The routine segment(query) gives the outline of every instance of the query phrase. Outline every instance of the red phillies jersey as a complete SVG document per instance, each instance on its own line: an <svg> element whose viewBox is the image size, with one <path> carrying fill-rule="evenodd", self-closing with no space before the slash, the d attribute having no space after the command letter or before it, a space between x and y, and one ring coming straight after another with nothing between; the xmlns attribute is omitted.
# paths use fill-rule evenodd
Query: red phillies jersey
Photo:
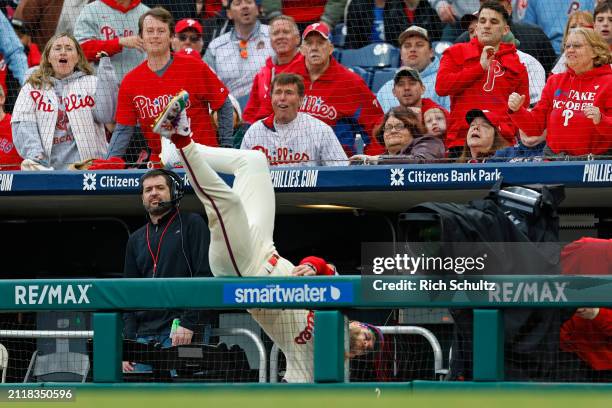
<svg viewBox="0 0 612 408"><path fill-rule="evenodd" d="M13 143L11 127L11 115L6 113L4 117L0 122L0 170L20 170L20 165L23 159L19 155Z"/></svg>
<svg viewBox="0 0 612 408"><path fill-rule="evenodd" d="M301 59L292 63L285 71L299 74L304 78L305 94L300 111L305 112L313 116L331 126L345 149L350 153L352 152L356 132L361 132L366 145L365 153L373 155L381 154L385 149L373 136L374 127L382 122L384 114L376 98L361 77L340 64L331 56L327 70L315 82L311 81L306 66L305 59ZM347 122L358 126L346 126Z"/></svg>
<svg viewBox="0 0 612 408"><path fill-rule="evenodd" d="M181 90L186 90L190 96L186 112L191 121L191 128L193 132L193 139L199 143L216 147L218 143L216 132L212 125L209 113L209 105L212 110L218 110L223 104L228 95L228 90L212 70L202 60L185 55L174 55L174 59L161 77L150 70L146 61L127 74L121 84L119 91L116 121L120 125L133 126L139 123L145 138L153 154L159 154L161 150L160 136L152 132L152 126L156 118L171 99Z"/></svg>
<svg viewBox="0 0 612 408"><path fill-rule="evenodd" d="M547 128L546 142L554 153L565 152L571 155L582 155L590 153L599 154L605 153L612 148L612 70L610 65L604 65L577 76L570 67L566 72L551 76L548 80L542 92L542 98L530 112L523 107L511 115L512 121L529 135L539 135ZM584 114L583 109L591 105L598 106L602 115L600 123L596 125Z"/></svg>
<svg viewBox="0 0 612 408"><path fill-rule="evenodd" d="M464 145L469 126L466 121L466 113L472 109L489 110L504 118L501 126L502 136L508 140L512 146L515 142L516 126L510 122L507 112L507 104L509 96L513 91L526 96L525 106L529 106L529 83L526 68L520 61L514 45L505 43L500 44L499 49L495 54L487 71L483 70L479 60L484 47L479 43L477 38L473 38L469 43L456 44L445 51L442 57L436 81L436 91L439 96L451 96L450 122L447 126L446 146L450 148Z"/></svg>

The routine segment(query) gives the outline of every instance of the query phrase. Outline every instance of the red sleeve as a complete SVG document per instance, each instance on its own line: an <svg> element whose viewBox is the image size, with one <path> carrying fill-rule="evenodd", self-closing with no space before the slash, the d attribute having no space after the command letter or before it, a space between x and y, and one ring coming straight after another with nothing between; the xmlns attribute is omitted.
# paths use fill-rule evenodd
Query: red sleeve
<svg viewBox="0 0 612 408"><path fill-rule="evenodd" d="M516 112L510 113L510 117L513 123L530 136L541 135L547 127L548 118L552 109L553 88L554 86L549 79L546 84L542 92L541 99L531 111L527 110L524 106L528 106L527 102L529 99L529 91L527 90L521 95L526 95L526 100L522 107Z"/></svg>
<svg viewBox="0 0 612 408"><path fill-rule="evenodd" d="M608 150L612 149L612 95L608 95L600 99L596 105L599 107L602 116L601 121L598 125L595 125L595 130L599 136L596 141L598 147L608 146Z"/></svg>
<svg viewBox="0 0 612 408"><path fill-rule="evenodd" d="M121 51L123 47L119 43L119 36L111 40L102 40L92 39L84 41L80 44L88 61L97 61L96 54L101 51L103 51L109 54L109 56L115 55Z"/></svg>
<svg viewBox="0 0 612 408"><path fill-rule="evenodd" d="M41 55L40 51L38 47L35 43L31 43L28 47L29 49L28 56L27 54L28 60L28 66L31 67L36 66L40 64L41 56Z"/></svg>
<svg viewBox="0 0 612 408"><path fill-rule="evenodd" d="M524 106L530 106L531 102L530 103L529 81L528 73L527 72L526 68L523 68L520 74L520 80L517 92L521 95L525 95L526 97L524 104Z"/></svg>
<svg viewBox="0 0 612 408"><path fill-rule="evenodd" d="M247 103L243 112L243 122L250 124L254 123L257 119L256 116L259 107L262 102L259 97L259 73L254 77L253 84L251 90L249 99Z"/></svg>
<svg viewBox="0 0 612 408"><path fill-rule="evenodd" d="M331 276L335 275L335 271L331 268L330 268L325 260L321 258L313 256L309 256L301 260L299 264L300 265L308 264L312 266L316 269L318 275L324 275Z"/></svg>
<svg viewBox="0 0 612 408"><path fill-rule="evenodd" d="M117 124L128 126L135 126L137 122L136 112L133 103L132 88L130 85L130 77L125 77L119 88L118 97L118 101L116 119Z"/></svg>
<svg viewBox="0 0 612 408"><path fill-rule="evenodd" d="M572 333L574 330L574 323L573 319L578 317L573 316L568 320L561 326L560 333L560 348L565 351L573 351L574 347L572 341Z"/></svg>
<svg viewBox="0 0 612 408"><path fill-rule="evenodd" d="M436 80L435 88L437 94L441 96L456 95L472 85L472 83L483 77L484 71L479 63L473 64L456 63L452 57L452 53L447 51L443 54Z"/></svg>
<svg viewBox="0 0 612 408"><path fill-rule="evenodd" d="M600 308L599 313L592 321L597 328L606 336L612 337L612 309L604 308Z"/></svg>
<svg viewBox="0 0 612 408"><path fill-rule="evenodd" d="M200 74L201 75L202 95L201 95L209 104L211 109L215 111L221 108L229 94L227 87L209 67L206 63L202 62Z"/></svg>

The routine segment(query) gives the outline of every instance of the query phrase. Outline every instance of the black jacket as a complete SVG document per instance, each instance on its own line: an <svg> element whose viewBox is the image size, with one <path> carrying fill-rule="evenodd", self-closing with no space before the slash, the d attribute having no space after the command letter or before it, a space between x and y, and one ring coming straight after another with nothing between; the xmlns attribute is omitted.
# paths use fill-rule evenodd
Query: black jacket
<svg viewBox="0 0 612 408"><path fill-rule="evenodd" d="M212 277L208 259L208 250L210 242L210 233L206 222L200 215L192 213L180 213L173 209L161 219L156 226L150 222L133 233L130 237L127 244L124 271L124 278L141 278ZM125 337L133 339L139 336L154 335L170 329L174 318L179 318L181 326L195 331L196 326L203 323L205 316L197 311L187 311L152 310L124 313L125 331ZM155 255L161 240L155 277L153 271L155 265L148 246ZM149 229L149 246L147 240L147 226ZM162 232L168 226L165 234Z"/></svg>
<svg viewBox="0 0 612 408"><path fill-rule="evenodd" d="M398 36L407 28L412 25L416 25L421 27L427 29L431 41L437 41L441 38L442 24L437 14L431 7L427 1L421 1L415 11L415 17L412 23L409 22L404 11L404 3L400 0L386 0L385 5L384 14L385 42L397 46ZM349 4L345 22L347 31L345 42L345 48L361 48L371 43L371 39L372 27L374 19L374 0L352 0Z"/></svg>
<svg viewBox="0 0 612 408"><path fill-rule="evenodd" d="M546 73L550 73L556 61L557 56L546 34L537 26L525 23L513 22L510 26L511 31L520 43L518 49L536 58L541 63L544 68ZM458 36L454 43L468 42L470 41L468 32L467 31Z"/></svg>

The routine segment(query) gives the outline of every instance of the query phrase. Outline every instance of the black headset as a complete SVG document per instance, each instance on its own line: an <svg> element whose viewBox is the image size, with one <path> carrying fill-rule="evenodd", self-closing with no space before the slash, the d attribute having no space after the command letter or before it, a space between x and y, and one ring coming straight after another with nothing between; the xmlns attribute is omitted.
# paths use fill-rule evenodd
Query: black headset
<svg viewBox="0 0 612 408"><path fill-rule="evenodd" d="M174 172L170 170L164 169L154 169L149 171L142 176L140 180L140 193L142 196L143 190L143 183L144 179L149 177L150 174L154 172L157 174L165 176L169 180L170 188L170 200L168 203L169 205L178 206L185 193L184 188L184 184L182 179L179 175Z"/></svg>

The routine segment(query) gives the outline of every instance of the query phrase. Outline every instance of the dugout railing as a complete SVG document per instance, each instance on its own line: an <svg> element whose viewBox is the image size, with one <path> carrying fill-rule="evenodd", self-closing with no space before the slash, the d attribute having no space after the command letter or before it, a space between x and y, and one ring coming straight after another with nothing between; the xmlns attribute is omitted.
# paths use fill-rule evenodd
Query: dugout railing
<svg viewBox="0 0 612 408"><path fill-rule="evenodd" d="M123 325L120 312L127 310L168 308L173 309L211 309L290 308L315 310L314 375L316 383L345 383L345 320L343 310L360 308L450 307L473 308L473 379L477 382L496 382L504 380L504 358L503 312L505 308L539 307L554 308L591 307L612 307L612 276L489 276L485 278L503 289L527 285L538 288L548 288L539 295L537 289L532 298L523 299L510 293L492 297L485 290L472 292L445 290L433 294L429 291L416 291L381 294L374 289L373 280L377 277L340 276L331 278L275 278L126 279L84 280L0 280L0 311L36 312L41 311L93 311L93 383L121 383L122 331ZM324 289L333 296L306 301L293 299L270 302L268 297L257 297L258 291L264 287L318 289L319 293ZM235 296L237 288L252 289L253 297ZM428 277L402 276L395 279L419 281ZM478 280L478 277L457 277L466 281ZM550 288L563 288L562 296L554 292Z"/></svg>

